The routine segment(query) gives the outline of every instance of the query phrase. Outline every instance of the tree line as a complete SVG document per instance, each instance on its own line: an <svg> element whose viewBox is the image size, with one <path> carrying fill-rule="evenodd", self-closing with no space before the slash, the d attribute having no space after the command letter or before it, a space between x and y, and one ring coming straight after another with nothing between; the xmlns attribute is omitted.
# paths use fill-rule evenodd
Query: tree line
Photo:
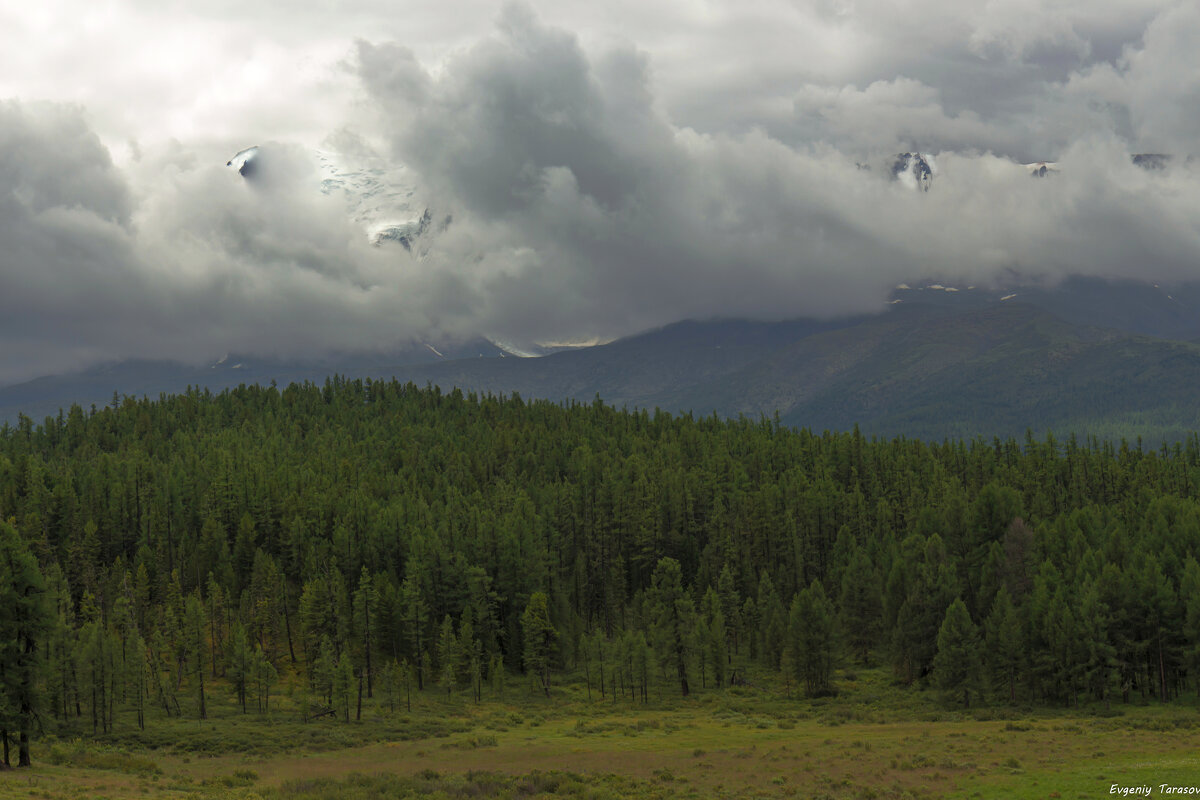
<svg viewBox="0 0 1200 800"><path fill-rule="evenodd" d="M333 379L322 385L262 386L120 402L0 429L0 740L18 742L18 763L28 763L28 737L50 725L103 735L119 723L144 726L153 716L204 715L214 685L233 693L242 711L266 713L282 673L302 675L305 705L345 720L361 715L363 698L392 709L411 701L413 691L469 691L476 699L518 673L547 695L557 675L570 670L596 695L645 703L653 692L689 693L744 680L748 670L779 670L790 693L827 694L839 663L886 663L903 684L940 686L959 702L1071 704L1153 698L1164 703L1194 689L1200 674L1200 507L1194 499L1200 471L1200 443L1195 436L1170 448L1065 439L926 442L790 429L771 421L620 411L602 404L532 402L385 382Z"/></svg>

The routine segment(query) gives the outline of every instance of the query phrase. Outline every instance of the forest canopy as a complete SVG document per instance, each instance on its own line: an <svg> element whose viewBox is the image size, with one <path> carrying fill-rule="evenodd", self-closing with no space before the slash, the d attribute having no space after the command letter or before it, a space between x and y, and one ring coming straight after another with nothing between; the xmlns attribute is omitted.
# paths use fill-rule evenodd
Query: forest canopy
<svg viewBox="0 0 1200 800"><path fill-rule="evenodd" d="M813 696L834 692L840 664L885 663L900 683L939 688L951 702L1072 704L1179 696L1200 678L1200 543L1200 441L1160 449L1069 439L928 442L789 429L771 421L717 419L473 395L389 382L331 379L322 386L257 387L119 402L0 430L0 553L12 555L2 574L0 728L27 737L33 720L102 733L119 724L146 725L147 713L204 716L214 681L235 692L242 710L265 712L281 674L295 673L338 719L350 719L353 693L471 689L475 697L509 673L525 672L543 692L566 670L620 682L635 699L723 687L752 669L783 670L788 685ZM33 592L40 611L18 632L9 605Z"/></svg>

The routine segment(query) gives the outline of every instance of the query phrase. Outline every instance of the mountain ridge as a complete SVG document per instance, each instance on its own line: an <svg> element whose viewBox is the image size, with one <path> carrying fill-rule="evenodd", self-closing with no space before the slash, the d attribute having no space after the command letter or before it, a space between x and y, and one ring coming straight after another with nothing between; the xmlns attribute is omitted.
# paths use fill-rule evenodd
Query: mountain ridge
<svg viewBox="0 0 1200 800"><path fill-rule="evenodd" d="M1066 431L1102 436L1178 440L1200 425L1194 398L1200 395L1200 347L1187 337L1200 331L1200 290L1079 279L1064 289L959 289L941 284L898 288L884 313L827 321L804 319L767 322L730 319L681 321L608 343L530 358L514 358L499 345L480 337L453 349L419 344L391 353L344 354L297 362L234 356L203 368L164 362L132 361L0 388L0 420L14 421L19 413L42 419L72 405L107 404L115 394L153 397L202 385L215 391L242 383L323 381L328 375L381 378L557 401L601 399L612 405L705 415L767 417L802 428L846 430L858 424L864 433L925 438L1019 436L1028 429ZM1162 330L1179 338L1146 335Z"/></svg>

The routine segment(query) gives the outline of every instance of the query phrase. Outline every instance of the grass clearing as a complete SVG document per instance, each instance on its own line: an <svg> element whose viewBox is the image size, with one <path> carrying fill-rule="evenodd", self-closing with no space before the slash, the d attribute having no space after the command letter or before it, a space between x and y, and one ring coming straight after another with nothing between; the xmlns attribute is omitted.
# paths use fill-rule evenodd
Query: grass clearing
<svg viewBox="0 0 1200 800"><path fill-rule="evenodd" d="M122 733L100 742L58 741L37 746L34 769L0 773L0 799L18 798L283 797L566 797L829 798L851 800L882 798L1078 798L1108 796L1112 786L1187 785L1200 784L1200 714L1194 704L1119 707L1115 713L994 708L968 712L945 710L932 694L894 689L882 671L858 671L858 680L838 697L813 701L783 698L772 688L711 691L685 701L674 698L645 706L587 696L582 686L559 687L550 701L513 690L501 701L480 703L431 693L420 698L412 713L383 714L373 707L360 724L321 719L304 724L282 709L273 719L242 715L218 705L213 719L203 723L176 719L145 734Z"/></svg>

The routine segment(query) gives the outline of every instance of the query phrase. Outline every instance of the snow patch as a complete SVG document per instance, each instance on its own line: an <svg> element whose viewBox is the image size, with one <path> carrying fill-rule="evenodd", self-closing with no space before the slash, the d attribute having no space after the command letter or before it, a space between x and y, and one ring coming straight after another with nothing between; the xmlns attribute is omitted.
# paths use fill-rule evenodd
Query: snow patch
<svg viewBox="0 0 1200 800"><path fill-rule="evenodd" d="M538 358L540 354L526 349L504 340L488 337L490 342L502 351L501 358L508 354L519 358Z"/></svg>

